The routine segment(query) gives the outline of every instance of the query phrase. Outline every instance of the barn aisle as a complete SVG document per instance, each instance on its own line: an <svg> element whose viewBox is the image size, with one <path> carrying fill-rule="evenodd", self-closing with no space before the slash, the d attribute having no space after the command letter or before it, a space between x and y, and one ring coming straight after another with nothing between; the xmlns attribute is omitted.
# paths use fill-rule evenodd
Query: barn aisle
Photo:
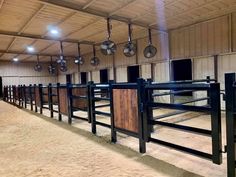
<svg viewBox="0 0 236 177"><path fill-rule="evenodd" d="M84 131L50 119L37 116L0 101L0 177L27 177L39 176L48 177L56 177L60 176L65 177L83 177L94 176L98 177L119 176L141 177L146 176L153 177L182 176L190 177L195 175L156 159L148 159L145 155L143 156L124 147L117 145L111 145L104 140L96 137ZM147 165L152 163L152 167Z"/></svg>

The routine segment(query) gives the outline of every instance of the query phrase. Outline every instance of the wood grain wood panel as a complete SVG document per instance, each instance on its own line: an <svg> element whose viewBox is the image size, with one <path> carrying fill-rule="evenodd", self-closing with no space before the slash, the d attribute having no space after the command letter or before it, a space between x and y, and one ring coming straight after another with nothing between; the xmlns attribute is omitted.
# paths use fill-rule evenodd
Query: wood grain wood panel
<svg viewBox="0 0 236 177"><path fill-rule="evenodd" d="M73 104L72 102L73 107L85 110L87 110L87 100L83 99L73 99ZM87 89L85 88L73 88L72 91L72 95L77 96L87 96Z"/></svg>
<svg viewBox="0 0 236 177"><path fill-rule="evenodd" d="M52 102L53 104L57 104L58 102L58 96L53 96L52 98ZM57 95L57 88L52 88L52 93L53 95Z"/></svg>
<svg viewBox="0 0 236 177"><path fill-rule="evenodd" d="M43 103L48 103L48 92L48 88L42 88L43 98ZM45 95L46 93L47 95Z"/></svg>
<svg viewBox="0 0 236 177"><path fill-rule="evenodd" d="M39 87L35 87L35 104L40 107L40 100Z"/></svg>
<svg viewBox="0 0 236 177"><path fill-rule="evenodd" d="M66 115L68 114L68 107L67 102L68 104L67 93L67 89L65 88L59 88L59 102L60 112Z"/></svg>
<svg viewBox="0 0 236 177"><path fill-rule="evenodd" d="M113 99L114 113L115 127L120 128L131 131L137 133L138 133L138 111L137 94L137 90L131 89L113 89Z"/></svg>

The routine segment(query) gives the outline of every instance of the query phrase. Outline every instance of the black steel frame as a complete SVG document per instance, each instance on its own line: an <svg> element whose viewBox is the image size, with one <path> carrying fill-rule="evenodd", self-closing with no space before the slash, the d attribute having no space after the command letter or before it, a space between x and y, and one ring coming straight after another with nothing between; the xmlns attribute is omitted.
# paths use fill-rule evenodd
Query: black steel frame
<svg viewBox="0 0 236 177"><path fill-rule="evenodd" d="M227 145L227 149L226 147L227 155L227 173L228 177L235 177L236 173L236 148L235 144L236 140L236 120L235 122L236 116L236 74L234 73L226 73L225 76L225 92L226 112L226 127Z"/></svg>

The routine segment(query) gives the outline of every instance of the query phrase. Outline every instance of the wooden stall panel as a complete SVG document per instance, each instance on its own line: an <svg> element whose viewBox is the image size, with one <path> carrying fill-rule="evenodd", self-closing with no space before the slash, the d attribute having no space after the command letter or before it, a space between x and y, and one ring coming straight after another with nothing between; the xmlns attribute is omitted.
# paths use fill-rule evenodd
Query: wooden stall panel
<svg viewBox="0 0 236 177"><path fill-rule="evenodd" d="M48 103L48 88L42 88L43 98L43 103L46 104Z"/></svg>
<svg viewBox="0 0 236 177"><path fill-rule="evenodd" d="M113 97L114 115L115 127L131 131L137 133L138 133L138 111L137 94L137 90L131 89L113 89Z"/></svg>
<svg viewBox="0 0 236 177"><path fill-rule="evenodd" d="M68 113L67 97L67 89L65 88L59 88L59 102L60 112L63 114L67 115Z"/></svg>
<svg viewBox="0 0 236 177"><path fill-rule="evenodd" d="M73 99L73 103L72 104L74 108L78 108L83 110L87 110L87 100L85 99ZM85 88L73 88L72 91L72 95L75 96L87 96L87 89Z"/></svg>
<svg viewBox="0 0 236 177"><path fill-rule="evenodd" d="M58 96L53 96L52 99L52 103L54 104L58 104ZM57 88L52 88L52 93L53 95L57 95Z"/></svg>
<svg viewBox="0 0 236 177"><path fill-rule="evenodd" d="M39 87L36 87L35 90L35 104L40 107L40 100Z"/></svg>

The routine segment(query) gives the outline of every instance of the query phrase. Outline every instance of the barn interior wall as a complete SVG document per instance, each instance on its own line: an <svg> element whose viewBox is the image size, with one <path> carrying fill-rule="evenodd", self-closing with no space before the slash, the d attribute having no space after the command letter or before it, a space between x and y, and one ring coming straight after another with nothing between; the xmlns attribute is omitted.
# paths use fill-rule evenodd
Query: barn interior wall
<svg viewBox="0 0 236 177"><path fill-rule="evenodd" d="M57 81L57 77L56 75L54 76L49 75L48 70L47 71L48 64L42 64L43 68L44 69L40 72L35 72L34 69L35 63L32 63L28 62L27 64L18 62L17 63L2 61L0 63L0 77L1 75L3 81L3 85L16 85L23 84L27 85L32 84L37 84L42 83L40 84L56 83Z"/></svg>

